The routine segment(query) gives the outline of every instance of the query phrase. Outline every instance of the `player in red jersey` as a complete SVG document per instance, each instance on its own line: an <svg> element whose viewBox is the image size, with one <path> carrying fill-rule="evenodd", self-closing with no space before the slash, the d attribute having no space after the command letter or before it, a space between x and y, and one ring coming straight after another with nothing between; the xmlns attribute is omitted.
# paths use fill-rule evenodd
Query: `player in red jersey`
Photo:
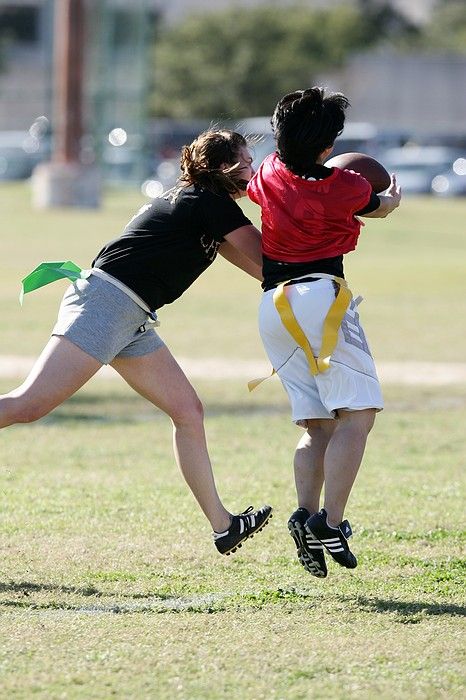
<svg viewBox="0 0 466 700"><path fill-rule="evenodd" d="M401 195L394 175L386 194L376 195L364 177L352 171L325 167L324 163L332 151L335 139L343 130L348 99L339 93L326 94L322 88L314 87L286 95L277 104L271 121L278 150L264 161L248 185L248 195L262 209L263 293L259 314L260 333L267 353L289 396L293 420L307 430L296 448L294 463L298 508L289 519L288 526L297 548L299 561L313 575L324 578L327 574L324 549L342 566L353 569L358 563L347 543L352 529L342 516L362 459L368 434L374 422L376 412L384 406L374 363L359 318L358 310L344 279L343 256L356 248L361 226L358 216L385 217L400 204ZM325 483L323 509L319 500Z"/></svg>

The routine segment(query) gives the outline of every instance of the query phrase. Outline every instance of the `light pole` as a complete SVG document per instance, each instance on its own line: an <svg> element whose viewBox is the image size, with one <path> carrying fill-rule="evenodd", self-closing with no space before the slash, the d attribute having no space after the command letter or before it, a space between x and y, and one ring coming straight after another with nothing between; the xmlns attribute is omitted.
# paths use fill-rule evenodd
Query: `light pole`
<svg viewBox="0 0 466 700"><path fill-rule="evenodd" d="M55 207L96 207L100 205L101 185L99 172L95 166L81 163L80 158L83 129L83 87L85 40L85 0L55 0L54 11L54 55L53 128L53 154L51 162L40 164L34 171L32 179L34 204L40 208Z"/></svg>

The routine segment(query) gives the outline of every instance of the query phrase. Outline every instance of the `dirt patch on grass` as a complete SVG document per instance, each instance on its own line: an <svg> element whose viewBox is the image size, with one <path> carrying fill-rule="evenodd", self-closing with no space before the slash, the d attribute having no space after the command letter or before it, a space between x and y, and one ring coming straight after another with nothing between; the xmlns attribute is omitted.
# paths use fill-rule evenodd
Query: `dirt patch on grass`
<svg viewBox="0 0 466 700"><path fill-rule="evenodd" d="M383 384L391 384L436 386L466 383L466 363L450 363L417 361L383 362L377 363L379 377ZM185 358L176 358L188 377L195 379L223 380L228 379L250 379L262 376L267 376L270 372L270 367L266 361L260 360L231 360L215 357L197 359ZM35 358L26 356L6 356L0 356L0 377L14 377L20 378L26 376L33 365ZM112 368L104 367L98 372L97 379L114 379L118 376Z"/></svg>

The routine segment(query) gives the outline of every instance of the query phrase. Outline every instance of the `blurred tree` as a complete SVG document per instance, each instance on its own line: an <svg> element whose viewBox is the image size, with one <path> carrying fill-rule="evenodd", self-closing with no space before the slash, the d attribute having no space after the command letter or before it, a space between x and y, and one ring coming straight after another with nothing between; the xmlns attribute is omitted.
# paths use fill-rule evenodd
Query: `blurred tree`
<svg viewBox="0 0 466 700"><path fill-rule="evenodd" d="M221 118L267 114L276 100L288 91L313 84L313 76L324 69L341 65L349 52L367 47L395 33L401 34L411 30L409 23L388 6L378 6L366 1L357 6L344 5L328 10L311 10L302 5L291 7L262 7L251 9L237 9L193 15L175 26L160 33L155 52L155 88L153 103L153 114L180 118L217 116Z"/></svg>
<svg viewBox="0 0 466 700"><path fill-rule="evenodd" d="M366 32L372 33L377 37L377 41L389 40L394 43L407 42L418 37L421 32L418 26L411 21L405 14L401 12L390 3L377 0L357 0L357 5L366 26Z"/></svg>
<svg viewBox="0 0 466 700"><path fill-rule="evenodd" d="M462 53L466 53L466 3L462 0L438 0L434 8L431 21L426 28L422 38L422 42L425 47L429 49L439 49L456 51Z"/></svg>

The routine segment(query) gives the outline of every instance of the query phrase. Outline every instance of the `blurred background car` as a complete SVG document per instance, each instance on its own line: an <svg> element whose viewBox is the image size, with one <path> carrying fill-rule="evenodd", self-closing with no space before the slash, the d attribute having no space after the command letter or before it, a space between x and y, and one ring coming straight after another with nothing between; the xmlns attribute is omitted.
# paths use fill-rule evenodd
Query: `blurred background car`
<svg viewBox="0 0 466 700"><path fill-rule="evenodd" d="M407 145L401 148L388 149L379 155L380 160L388 171L396 173L398 183L401 187L403 194L430 194L432 190L432 181L440 174L450 170L460 154L457 149L439 146L421 146Z"/></svg>
<svg viewBox="0 0 466 700"><path fill-rule="evenodd" d="M466 157L460 157L454 161L451 169L434 177L431 184L431 190L434 195L446 197L462 196L466 196Z"/></svg>
<svg viewBox="0 0 466 700"><path fill-rule="evenodd" d="M0 134L0 180L4 181L25 179L30 177L35 166L41 162L50 158L50 144L48 140L37 135L31 134L30 131L2 131Z"/></svg>

